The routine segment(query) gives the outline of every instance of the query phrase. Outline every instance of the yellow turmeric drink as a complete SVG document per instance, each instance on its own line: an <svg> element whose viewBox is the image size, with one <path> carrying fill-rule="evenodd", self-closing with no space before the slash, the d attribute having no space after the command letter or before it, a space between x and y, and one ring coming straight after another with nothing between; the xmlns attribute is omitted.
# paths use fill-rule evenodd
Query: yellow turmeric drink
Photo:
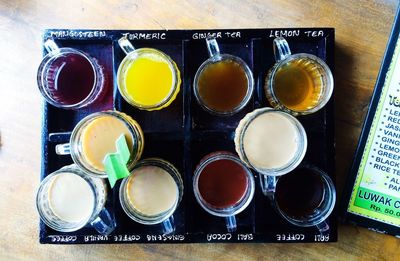
<svg viewBox="0 0 400 261"><path fill-rule="evenodd" d="M136 50L128 55L124 60L120 67L118 74L119 89L122 95L128 103L140 109L151 110L157 110L168 106L175 98L179 91L180 79L179 71L176 65L168 56L161 52L154 49L144 48Z"/></svg>

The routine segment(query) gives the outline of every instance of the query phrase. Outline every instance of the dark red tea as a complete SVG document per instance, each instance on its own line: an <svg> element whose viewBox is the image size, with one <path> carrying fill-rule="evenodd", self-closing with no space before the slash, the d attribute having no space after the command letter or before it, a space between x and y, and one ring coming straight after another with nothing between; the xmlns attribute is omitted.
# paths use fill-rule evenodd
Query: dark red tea
<svg viewBox="0 0 400 261"><path fill-rule="evenodd" d="M198 186L201 197L210 205L216 208L227 208L236 205L243 198L247 191L248 181L246 169L235 161L226 159L219 159L221 160L216 160L208 164L202 171L199 177Z"/></svg>
<svg viewBox="0 0 400 261"><path fill-rule="evenodd" d="M324 183L321 176L317 173L310 169L304 168L298 168L292 172L279 178L276 186L276 190L275 194L277 203L280 209L286 214L291 217L298 218L310 216L322 203L324 198Z"/></svg>
<svg viewBox="0 0 400 261"><path fill-rule="evenodd" d="M47 91L50 97L59 103L66 105L71 105L76 104L82 101L87 97L88 97L94 87L95 79L95 72L90 62L86 58L81 55L73 53L66 53L68 54L63 54L55 59L51 64L47 76Z"/></svg>

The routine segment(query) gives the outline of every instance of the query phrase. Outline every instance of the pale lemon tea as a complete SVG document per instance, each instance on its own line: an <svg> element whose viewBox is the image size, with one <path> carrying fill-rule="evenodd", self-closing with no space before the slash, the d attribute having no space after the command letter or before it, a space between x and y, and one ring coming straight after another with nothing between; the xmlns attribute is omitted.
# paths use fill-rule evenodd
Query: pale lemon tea
<svg viewBox="0 0 400 261"><path fill-rule="evenodd" d="M313 62L308 59L299 58L288 62L280 67L275 74L275 80L273 89L278 100L286 107L292 110L299 111L305 111L315 107L319 103L322 92L323 81L321 73L317 66Z"/></svg>
<svg viewBox="0 0 400 261"><path fill-rule="evenodd" d="M266 97L271 105L276 109L283 110L295 116L300 115L304 115L317 112L327 104L333 92L333 88L334 84L331 70L325 62L317 56L307 53L292 54L287 41L283 37L278 37L273 41L274 52L276 63L269 71L265 82L265 89Z"/></svg>

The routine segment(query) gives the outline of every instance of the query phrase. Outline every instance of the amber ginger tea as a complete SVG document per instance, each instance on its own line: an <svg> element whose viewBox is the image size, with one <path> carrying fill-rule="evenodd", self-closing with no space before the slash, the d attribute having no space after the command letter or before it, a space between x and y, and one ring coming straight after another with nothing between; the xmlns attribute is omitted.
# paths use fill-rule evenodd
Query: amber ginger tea
<svg viewBox="0 0 400 261"><path fill-rule="evenodd" d="M318 65L309 59L301 58L290 60L276 71L274 78L273 90L276 97L280 102L283 105L289 109L295 111L305 111L315 107L320 101L323 89L323 85L324 83L322 75Z"/></svg>
<svg viewBox="0 0 400 261"><path fill-rule="evenodd" d="M224 60L212 63L211 63L206 66L200 74L198 84L198 91L200 98L205 106L214 111L221 113L227 113L233 111L239 107L245 98L248 91L249 81L245 70L242 65L235 61L231 60Z"/></svg>

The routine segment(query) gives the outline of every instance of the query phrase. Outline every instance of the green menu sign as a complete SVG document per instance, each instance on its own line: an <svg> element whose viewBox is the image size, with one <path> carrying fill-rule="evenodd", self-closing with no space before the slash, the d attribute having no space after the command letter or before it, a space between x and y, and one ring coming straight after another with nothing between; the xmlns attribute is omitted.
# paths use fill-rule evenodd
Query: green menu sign
<svg viewBox="0 0 400 261"><path fill-rule="evenodd" d="M351 213L369 218L396 226L400 226L400 60L399 56L400 48L400 42L397 38L397 43L394 53L385 81L364 149L358 171L354 188L352 192L348 210Z"/></svg>

